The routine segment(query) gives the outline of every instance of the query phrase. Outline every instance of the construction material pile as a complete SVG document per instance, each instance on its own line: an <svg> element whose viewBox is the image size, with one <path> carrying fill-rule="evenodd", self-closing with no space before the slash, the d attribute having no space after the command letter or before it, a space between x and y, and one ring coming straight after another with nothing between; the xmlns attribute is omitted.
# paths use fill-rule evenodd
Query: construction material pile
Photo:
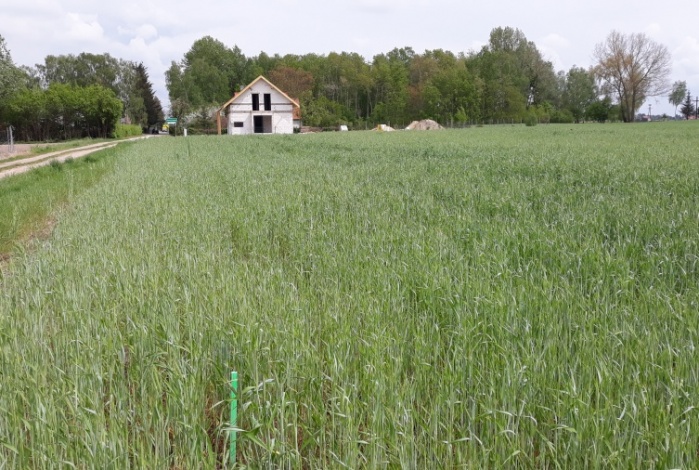
<svg viewBox="0 0 699 470"><path fill-rule="evenodd" d="M433 120L428 119L419 121L414 121L406 127L406 130L439 130L444 128L440 124Z"/></svg>

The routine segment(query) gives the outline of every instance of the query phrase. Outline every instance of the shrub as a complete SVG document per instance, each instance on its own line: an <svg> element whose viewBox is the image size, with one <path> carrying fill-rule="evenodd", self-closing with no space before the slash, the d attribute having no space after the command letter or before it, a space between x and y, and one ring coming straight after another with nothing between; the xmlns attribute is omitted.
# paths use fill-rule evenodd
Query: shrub
<svg viewBox="0 0 699 470"><path fill-rule="evenodd" d="M114 133L114 137L118 139L142 135L144 130L138 125L117 124Z"/></svg>
<svg viewBox="0 0 699 470"><path fill-rule="evenodd" d="M561 110L555 110L551 115L550 123L563 123L567 124L576 122L572 113L566 109Z"/></svg>
<svg viewBox="0 0 699 470"><path fill-rule="evenodd" d="M528 127L532 127L537 125L538 123L538 119L535 113L529 113L525 116L524 120L524 124Z"/></svg>

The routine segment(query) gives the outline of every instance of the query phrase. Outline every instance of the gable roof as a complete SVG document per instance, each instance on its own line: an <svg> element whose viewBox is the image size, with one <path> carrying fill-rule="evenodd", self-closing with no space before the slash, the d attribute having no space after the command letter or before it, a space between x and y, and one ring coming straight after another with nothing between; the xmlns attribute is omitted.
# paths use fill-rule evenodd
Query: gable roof
<svg viewBox="0 0 699 470"><path fill-rule="evenodd" d="M231 104L253 86L261 80L268 84L273 89L279 93L293 104L293 119L300 119L300 105L298 101L291 98L262 75L260 75L244 88L240 91L235 93L233 97L226 102L217 110L216 115L218 135L221 135L221 113L225 108Z"/></svg>
<svg viewBox="0 0 699 470"><path fill-rule="evenodd" d="M220 107L219 112L234 102L235 102L238 97L242 95L257 83L260 81L263 81L280 94L288 100L296 107L300 108L300 104L295 100L290 97L267 79L261 75L254 80L239 92L236 92L232 98L225 103Z"/></svg>

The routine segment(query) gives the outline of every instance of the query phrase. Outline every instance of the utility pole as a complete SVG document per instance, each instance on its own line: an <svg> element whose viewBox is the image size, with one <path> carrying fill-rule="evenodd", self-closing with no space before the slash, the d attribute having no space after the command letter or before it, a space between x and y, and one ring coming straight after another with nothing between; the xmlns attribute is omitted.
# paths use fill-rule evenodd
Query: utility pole
<svg viewBox="0 0 699 470"><path fill-rule="evenodd" d="M650 104L647 106L649 107L648 120L649 122L652 121L652 117L651 110L652 105Z"/></svg>
<svg viewBox="0 0 699 470"><path fill-rule="evenodd" d="M699 96L698 96L696 97L695 98L695 119L699 119Z"/></svg>

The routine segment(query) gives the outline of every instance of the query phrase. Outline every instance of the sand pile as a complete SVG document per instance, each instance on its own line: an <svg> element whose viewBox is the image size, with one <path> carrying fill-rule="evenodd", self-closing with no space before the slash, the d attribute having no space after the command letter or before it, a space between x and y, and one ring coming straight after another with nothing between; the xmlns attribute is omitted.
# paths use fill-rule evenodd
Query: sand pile
<svg viewBox="0 0 699 470"><path fill-rule="evenodd" d="M414 121L406 127L406 130L438 130L444 128L440 124L433 120L428 119L419 121Z"/></svg>
<svg viewBox="0 0 699 470"><path fill-rule="evenodd" d="M379 124L372 130L379 131L384 131L388 132L396 130L395 129L385 124Z"/></svg>

